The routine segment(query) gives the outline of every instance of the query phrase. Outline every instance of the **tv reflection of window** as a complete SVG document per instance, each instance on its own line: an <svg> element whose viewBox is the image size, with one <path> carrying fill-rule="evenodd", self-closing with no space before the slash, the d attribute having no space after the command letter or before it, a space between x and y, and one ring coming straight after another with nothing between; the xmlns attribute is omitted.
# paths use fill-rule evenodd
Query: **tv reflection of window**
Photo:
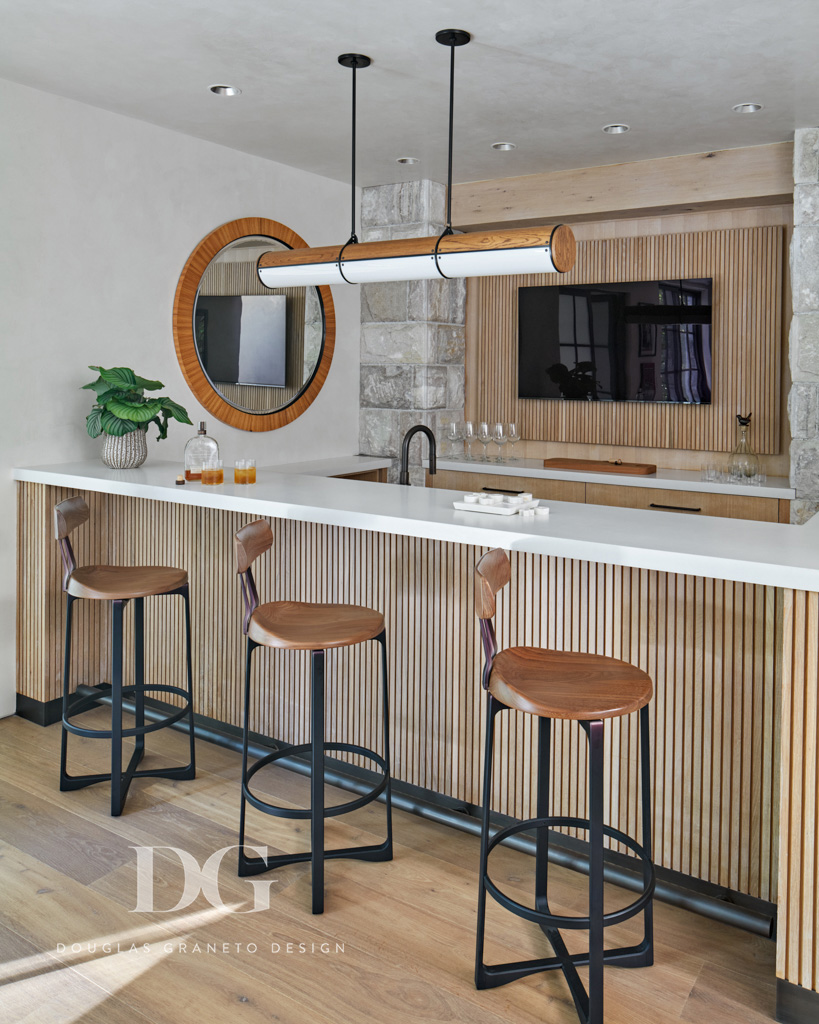
<svg viewBox="0 0 819 1024"><path fill-rule="evenodd" d="M712 282L711 278L525 287L519 289L518 398L602 401L630 401L707 404L711 401L712 354L711 349Z"/></svg>

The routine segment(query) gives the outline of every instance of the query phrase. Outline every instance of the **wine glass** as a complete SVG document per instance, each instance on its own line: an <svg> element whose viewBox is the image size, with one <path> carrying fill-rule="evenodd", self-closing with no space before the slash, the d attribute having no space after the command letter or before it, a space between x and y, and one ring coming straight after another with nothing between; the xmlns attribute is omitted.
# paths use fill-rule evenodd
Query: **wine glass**
<svg viewBox="0 0 819 1024"><path fill-rule="evenodd" d="M484 421L479 424L477 436L479 443L483 445L483 454L478 461L488 462L489 460L486 452L488 444L491 443L492 437L489 427L488 422Z"/></svg>
<svg viewBox="0 0 819 1024"><path fill-rule="evenodd" d="M510 448L509 462L514 462L518 461L512 454L514 445L522 438L516 423L509 423L507 426L507 431L506 435Z"/></svg>
<svg viewBox="0 0 819 1024"><path fill-rule="evenodd" d="M502 462L502 453L503 447L507 442L508 438L504 428L504 424L500 422L494 424L493 433L493 439L498 448L498 453L495 461L499 463Z"/></svg>
<svg viewBox="0 0 819 1024"><path fill-rule="evenodd" d="M464 441L466 445L466 462L472 462L472 446L475 442L475 425L472 420L468 420L464 425Z"/></svg>
<svg viewBox="0 0 819 1024"><path fill-rule="evenodd" d="M450 445L450 454L454 457L458 457L459 453L462 453L462 443L464 439L464 425L458 421L454 421L448 425L446 437Z"/></svg>

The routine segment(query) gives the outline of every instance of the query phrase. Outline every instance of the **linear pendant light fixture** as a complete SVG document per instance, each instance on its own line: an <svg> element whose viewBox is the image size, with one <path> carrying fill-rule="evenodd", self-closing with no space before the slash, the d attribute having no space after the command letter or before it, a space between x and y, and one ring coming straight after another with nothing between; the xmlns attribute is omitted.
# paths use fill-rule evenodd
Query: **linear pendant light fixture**
<svg viewBox="0 0 819 1024"><path fill-rule="evenodd" d="M571 228L561 224L540 227L454 234L451 223L455 48L467 44L472 36L463 30L447 29L436 33L436 41L450 48L449 138L446 226L440 236L359 243L355 233L356 69L370 66L370 58L360 54L343 54L338 59L340 64L352 70L352 223L350 239L343 245L266 252L259 258L257 268L260 281L267 287L376 283L380 282L561 272L569 271L576 261L576 242Z"/></svg>

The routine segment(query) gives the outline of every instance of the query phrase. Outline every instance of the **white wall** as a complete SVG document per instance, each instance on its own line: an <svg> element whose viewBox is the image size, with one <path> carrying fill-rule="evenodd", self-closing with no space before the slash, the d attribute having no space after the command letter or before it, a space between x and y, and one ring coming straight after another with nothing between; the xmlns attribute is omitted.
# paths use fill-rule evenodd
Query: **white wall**
<svg viewBox="0 0 819 1024"><path fill-rule="evenodd" d="M313 246L347 238L350 190L340 183L104 111L0 80L0 333L3 372L0 405L0 715L13 713L15 700L15 490L10 468L96 457L102 442L88 438L84 424L90 393L77 390L92 377L87 364L132 366L139 374L165 382L164 392L187 408L192 420L206 418L226 460L244 453L260 464L353 453L358 451L359 289L334 290L338 329L334 361L326 385L313 405L295 423L270 433L252 434L231 429L206 414L190 394L175 359L171 320L174 291L187 256L206 233L228 220L259 215L286 223ZM192 428L173 422L166 442L156 443L154 426L149 431L149 458L179 459Z"/></svg>

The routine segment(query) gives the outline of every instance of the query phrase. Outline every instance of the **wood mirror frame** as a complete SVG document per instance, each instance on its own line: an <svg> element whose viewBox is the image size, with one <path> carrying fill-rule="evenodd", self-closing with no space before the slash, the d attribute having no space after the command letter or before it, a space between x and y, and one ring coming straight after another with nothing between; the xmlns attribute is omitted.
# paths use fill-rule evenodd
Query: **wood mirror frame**
<svg viewBox="0 0 819 1024"><path fill-rule="evenodd" d="M175 295L173 310L173 330L176 355L183 374L193 394L203 407L220 421L238 429L260 432L273 430L293 421L311 405L325 383L333 357L335 337L335 315L330 286L317 286L323 313L324 333L320 358L308 384L289 404L273 412L256 414L245 411L229 403L217 392L205 373L198 356L193 329L194 310L202 276L215 256L229 244L247 236L265 236L278 241L290 248L307 248L307 243L293 231L281 223L263 218L242 218L222 225L203 238L190 255L180 276Z"/></svg>

